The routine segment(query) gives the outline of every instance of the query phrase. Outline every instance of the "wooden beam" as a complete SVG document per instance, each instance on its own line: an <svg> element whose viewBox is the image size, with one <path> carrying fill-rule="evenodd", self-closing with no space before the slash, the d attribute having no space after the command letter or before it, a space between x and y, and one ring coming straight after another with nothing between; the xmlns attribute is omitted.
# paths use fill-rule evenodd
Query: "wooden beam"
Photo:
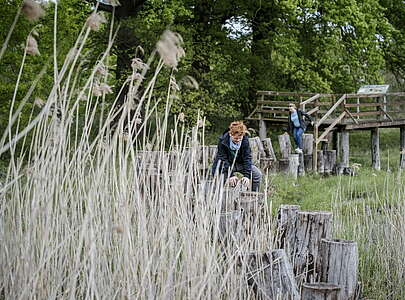
<svg viewBox="0 0 405 300"><path fill-rule="evenodd" d="M370 121L365 123L353 124L349 124L344 127L348 130L360 129L364 129L376 127L397 127L404 126L405 124L405 119L400 119L402 120L394 120L393 122L387 121Z"/></svg>
<svg viewBox="0 0 405 300"><path fill-rule="evenodd" d="M353 121L357 124L359 124L357 120L358 119L355 119L351 112L349 112L346 108L345 111Z"/></svg>
<svg viewBox="0 0 405 300"><path fill-rule="evenodd" d="M259 109L258 112L262 113L279 114L287 114L288 116L289 112L288 110L282 110L266 109Z"/></svg>
<svg viewBox="0 0 405 300"><path fill-rule="evenodd" d="M317 143L318 143L327 136L332 129L344 118L346 114L346 111L344 111L339 117L334 120L332 124L328 126L328 127L321 135L318 139Z"/></svg>
<svg viewBox="0 0 405 300"><path fill-rule="evenodd" d="M341 155L342 161L343 168L344 167L349 167L349 132L345 130L341 132L341 151L342 157Z"/></svg>
<svg viewBox="0 0 405 300"><path fill-rule="evenodd" d="M355 104L352 103L348 104L343 105L347 108L354 107L374 107L374 106L378 107L383 105L383 103L353 103Z"/></svg>
<svg viewBox="0 0 405 300"><path fill-rule="evenodd" d="M308 104L317 99L320 97L320 94L317 94L304 101L300 103L301 106L304 105Z"/></svg>
<svg viewBox="0 0 405 300"><path fill-rule="evenodd" d="M316 107L307 112L308 115L313 115L311 114L315 113L319 111L319 107Z"/></svg>
<svg viewBox="0 0 405 300"><path fill-rule="evenodd" d="M317 124L315 125L319 127L327 118L346 98L346 95L343 95L329 110L317 123Z"/></svg>
<svg viewBox="0 0 405 300"><path fill-rule="evenodd" d="M353 117L354 116L366 116L377 115L381 115L382 113L382 111L363 111L365 112L351 113Z"/></svg>

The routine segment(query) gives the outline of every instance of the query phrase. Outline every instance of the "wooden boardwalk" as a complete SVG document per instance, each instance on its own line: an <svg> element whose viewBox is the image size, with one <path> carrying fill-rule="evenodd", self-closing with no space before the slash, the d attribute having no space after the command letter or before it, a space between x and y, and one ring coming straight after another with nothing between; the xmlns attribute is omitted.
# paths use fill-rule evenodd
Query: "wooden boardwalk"
<svg viewBox="0 0 405 300"><path fill-rule="evenodd" d="M372 135L372 140L374 144L371 147L373 156L379 157L379 128L400 128L400 141L401 153L405 151L405 92L369 94L364 93L350 94L331 94L309 93L300 93L269 91L257 91L258 98L256 107L247 120L259 120L259 133L261 140L266 137L267 127L278 128L282 127L287 128L289 110L288 109L288 104L293 103L302 110L307 112L314 120L313 132L314 134L314 150L313 154L315 163L319 145L323 143L328 143L335 139L338 132L342 135L342 140L348 139L348 132L352 130L370 130ZM348 151L348 141L347 146L343 145L342 152ZM379 161L375 165L378 170ZM316 171L316 162L314 168ZM349 156L343 154L344 157Z"/></svg>

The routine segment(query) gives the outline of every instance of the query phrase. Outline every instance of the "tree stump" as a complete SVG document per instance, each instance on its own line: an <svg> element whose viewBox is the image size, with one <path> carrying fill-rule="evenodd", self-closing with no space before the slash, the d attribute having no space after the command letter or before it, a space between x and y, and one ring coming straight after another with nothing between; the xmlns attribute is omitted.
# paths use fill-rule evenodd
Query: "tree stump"
<svg viewBox="0 0 405 300"><path fill-rule="evenodd" d="M280 173L287 174L289 169L289 159L279 159L278 162L278 169Z"/></svg>
<svg viewBox="0 0 405 300"><path fill-rule="evenodd" d="M288 259L284 250L282 249L277 249L270 252L262 253L251 253L244 257L243 260L242 267L248 272L246 272L248 284L253 287L258 299L286 299L299 300L300 298L297 285L294 276L291 264Z"/></svg>
<svg viewBox="0 0 405 300"><path fill-rule="evenodd" d="M266 156L267 157L274 160L275 161L277 160L272 144L272 142L270 138L266 138L262 140L263 147L265 152Z"/></svg>
<svg viewBox="0 0 405 300"><path fill-rule="evenodd" d="M323 152L324 166L324 173L329 175L333 173L336 167L336 150L327 150Z"/></svg>
<svg viewBox="0 0 405 300"><path fill-rule="evenodd" d="M276 236L275 247L284 249L287 243L289 245L295 241L286 239L294 238L293 233L289 231L295 231L295 225L297 212L301 209L299 205L281 205L279 208L277 218L277 229Z"/></svg>
<svg viewBox="0 0 405 300"><path fill-rule="evenodd" d="M271 158L265 157L267 158L262 158L261 157L259 166L261 170L262 170L264 174L269 173L276 173L277 171L278 166L277 161L276 161Z"/></svg>
<svg viewBox="0 0 405 300"><path fill-rule="evenodd" d="M332 220L332 212L314 211L297 211L295 222L288 227L285 232L285 236L282 242L283 247L286 251L288 256L293 263L294 268L294 272L297 277L297 281L300 286L304 282L312 282L317 281L320 277L320 271L319 267L320 259L320 255L319 251L321 242L322 239L331 237Z"/></svg>
<svg viewBox="0 0 405 300"><path fill-rule="evenodd" d="M299 154L290 154L289 157L289 166L287 174L295 179L297 179L298 174L299 162Z"/></svg>
<svg viewBox="0 0 405 300"><path fill-rule="evenodd" d="M328 283L318 282L320 283L304 283L302 286L301 300L337 300L338 294L340 287L336 285Z"/></svg>
<svg viewBox="0 0 405 300"><path fill-rule="evenodd" d="M338 294L338 300L352 300L356 299L357 280L358 268L358 251L356 242L337 239L332 240L328 239L322 239L320 250L322 264L321 267L321 280L324 282L335 284L340 286L341 288Z"/></svg>
<svg viewBox="0 0 405 300"><path fill-rule="evenodd" d="M282 135L280 135L278 136L279 144L282 158L287 160L291 152L292 147L291 145L290 136L286 133Z"/></svg>
<svg viewBox="0 0 405 300"><path fill-rule="evenodd" d="M229 187L225 187L227 188L223 188L223 190L221 200L221 211L224 212L229 212L235 210L236 200L238 198L239 192L240 191L235 188Z"/></svg>
<svg viewBox="0 0 405 300"><path fill-rule="evenodd" d="M312 171L313 169L313 157L312 153L310 154L304 154L304 163L305 171L308 172Z"/></svg>
<svg viewBox="0 0 405 300"><path fill-rule="evenodd" d="M239 242L242 238L243 231L242 230L242 213L238 209L234 211L226 212L220 214L219 225L218 236L221 242L226 245L230 245Z"/></svg>
<svg viewBox="0 0 405 300"><path fill-rule="evenodd" d="M312 156L313 151L314 139L313 134L303 134L303 153L307 155L311 154Z"/></svg>
<svg viewBox="0 0 405 300"><path fill-rule="evenodd" d="M298 176L305 176L305 170L304 155L305 154L301 153L299 155L298 153L299 159L298 172Z"/></svg>
<svg viewBox="0 0 405 300"><path fill-rule="evenodd" d="M254 137L256 138L249 138L249 143L251 148L252 154L252 161L254 165L258 166L260 162L260 158L266 156L265 153L262 143L259 137Z"/></svg>
<svg viewBox="0 0 405 300"><path fill-rule="evenodd" d="M317 153L317 171L319 174L323 174L324 172L325 161L324 160L324 152L322 150L318 150Z"/></svg>

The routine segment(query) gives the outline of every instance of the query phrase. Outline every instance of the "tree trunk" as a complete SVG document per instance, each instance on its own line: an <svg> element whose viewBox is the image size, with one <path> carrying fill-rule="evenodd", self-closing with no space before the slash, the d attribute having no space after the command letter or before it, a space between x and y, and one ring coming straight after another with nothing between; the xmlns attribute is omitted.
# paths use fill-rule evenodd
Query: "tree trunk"
<svg viewBox="0 0 405 300"><path fill-rule="evenodd" d="M338 300L352 300L356 298L358 265L358 251L356 242L336 239L334 240L326 239L322 239L320 250L322 264L321 267L321 281L338 285L342 288L341 289L338 294Z"/></svg>
<svg viewBox="0 0 405 300"><path fill-rule="evenodd" d="M265 152L266 156L267 157L274 160L275 161L277 160L272 144L272 142L270 138L266 138L262 140L263 147Z"/></svg>
<svg viewBox="0 0 405 300"><path fill-rule="evenodd" d="M248 284L253 287L258 299L284 299L299 300L300 298L297 285L293 273L292 267L283 249L277 249L270 252L262 253L252 253L243 258L244 261L242 265L247 272Z"/></svg>
<svg viewBox="0 0 405 300"><path fill-rule="evenodd" d="M282 134L284 135L279 135L278 138L280 147L281 155L283 159L287 159L289 156L291 152L292 147L291 145L290 136L287 134Z"/></svg>
<svg viewBox="0 0 405 300"><path fill-rule="evenodd" d="M301 300L337 300L338 294L340 287L336 285L327 283L319 282L321 283L304 283L302 287L302 289Z"/></svg>

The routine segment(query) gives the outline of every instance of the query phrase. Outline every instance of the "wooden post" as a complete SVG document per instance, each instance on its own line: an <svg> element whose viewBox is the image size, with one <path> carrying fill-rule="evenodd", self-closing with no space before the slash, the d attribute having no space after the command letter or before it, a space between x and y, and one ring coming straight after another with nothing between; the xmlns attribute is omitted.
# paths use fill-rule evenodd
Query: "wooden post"
<svg viewBox="0 0 405 300"><path fill-rule="evenodd" d="M381 170L380 157L379 137L379 128L372 128L371 131L371 148L372 164L372 168L377 170Z"/></svg>
<svg viewBox="0 0 405 300"><path fill-rule="evenodd" d="M318 126L319 125L315 124L314 129L314 138L313 155L313 171L317 172L318 150Z"/></svg>
<svg viewBox="0 0 405 300"><path fill-rule="evenodd" d="M283 249L277 249L270 252L260 253L251 253L242 259L242 267L247 271L246 273L249 285L253 287L258 299L284 299L299 300L300 298L298 287L294 277L292 267Z"/></svg>
<svg viewBox="0 0 405 300"><path fill-rule="evenodd" d="M324 172L325 161L324 160L324 152L322 150L318 150L317 153L317 171L319 174L323 174Z"/></svg>
<svg viewBox="0 0 405 300"><path fill-rule="evenodd" d="M301 153L299 155L298 153L299 159L298 172L298 176L305 176L305 170L304 155L305 154Z"/></svg>
<svg viewBox="0 0 405 300"><path fill-rule="evenodd" d="M287 175L291 176L295 179L297 179L298 174L299 160L299 154L290 154L288 158L289 160L289 166Z"/></svg>
<svg viewBox="0 0 405 300"><path fill-rule="evenodd" d="M290 247L287 245L291 245L294 241L294 237L295 225L297 213L300 209L300 205L281 205L279 208L277 218L277 229L275 239L275 247L284 249Z"/></svg>
<svg viewBox="0 0 405 300"><path fill-rule="evenodd" d="M252 156L252 161L254 165L258 166L260 162L260 158L263 157L265 157L265 152L261 141L259 137L254 137L256 138L249 138L249 143L251 148Z"/></svg>
<svg viewBox="0 0 405 300"><path fill-rule="evenodd" d="M341 133L341 150L342 158L341 162L343 167L349 167L349 132L345 130L344 129Z"/></svg>
<svg viewBox="0 0 405 300"><path fill-rule="evenodd" d="M308 172L313 170L313 157L312 153L310 154L304 154L304 161L305 171Z"/></svg>
<svg viewBox="0 0 405 300"><path fill-rule="evenodd" d="M338 161L340 157L339 150L339 134L337 130L335 130L333 131L332 140L332 149L336 151L336 157Z"/></svg>
<svg viewBox="0 0 405 300"><path fill-rule="evenodd" d="M265 154L266 154L266 158L267 157L274 160L275 161L277 160L272 144L272 142L270 138L266 138L262 140L262 142Z"/></svg>
<svg viewBox="0 0 405 300"><path fill-rule="evenodd" d="M279 159L278 162L278 168L279 172L284 174L288 174L289 166L289 160L288 158L286 159Z"/></svg>
<svg viewBox="0 0 405 300"><path fill-rule="evenodd" d="M313 134L303 134L303 153L307 155L310 154L312 155L313 151L314 142L314 138Z"/></svg>
<svg viewBox="0 0 405 300"><path fill-rule="evenodd" d="M262 170L264 174L269 173L276 173L277 171L277 165L278 167L277 161L274 160L270 158L266 157L267 158L262 158L261 157L259 166L261 170Z"/></svg>
<svg viewBox="0 0 405 300"><path fill-rule="evenodd" d="M301 300L336 300L340 289L340 287L336 285L328 283L318 282L320 283L304 283L302 286Z"/></svg>
<svg viewBox="0 0 405 300"><path fill-rule="evenodd" d="M242 228L242 215L241 211L238 210L234 211L226 212L220 214L219 225L219 229L218 236L221 242L225 244L231 244L240 241L243 233Z"/></svg>
<svg viewBox="0 0 405 300"><path fill-rule="evenodd" d="M239 192L236 188L232 188L230 187L228 188L224 188L223 191L221 201L222 201L221 206L221 211L223 212L227 212L235 210L235 203L238 196Z"/></svg>
<svg viewBox="0 0 405 300"><path fill-rule="evenodd" d="M266 139L267 131L266 125L265 121L261 119L262 117L261 113L260 115L259 128L259 134L260 140L262 140Z"/></svg>
<svg viewBox="0 0 405 300"><path fill-rule="evenodd" d="M336 166L336 150L326 150L328 151L323 151L324 165L324 173L329 175L332 174Z"/></svg>
<svg viewBox="0 0 405 300"><path fill-rule="evenodd" d="M358 263L358 251L356 242L336 239L334 240L326 239L322 239L320 250L322 264L321 267L321 279L323 282L332 283L340 286L341 288L338 294L338 300L352 300L356 299Z"/></svg>
<svg viewBox="0 0 405 300"><path fill-rule="evenodd" d="M292 147L291 145L290 136L286 133L282 135L279 135L278 137L282 158L287 159L289 156L291 152Z"/></svg>
<svg viewBox="0 0 405 300"><path fill-rule="evenodd" d="M400 169L405 169L405 126L401 126L400 129Z"/></svg>
<svg viewBox="0 0 405 300"><path fill-rule="evenodd" d="M293 262L295 275L299 286L304 282L308 282L319 281L320 277L320 271L319 267L320 259L320 255L319 251L321 242L322 239L331 237L332 222L332 212L316 211L298 211L296 214L295 222L289 224L290 227L285 230L285 235L281 243L291 261Z"/></svg>
<svg viewBox="0 0 405 300"><path fill-rule="evenodd" d="M238 210L242 211L243 215L243 228L246 235L254 236L260 228L261 214L262 216L265 200L264 193L256 192L240 192L236 200L236 206Z"/></svg>

